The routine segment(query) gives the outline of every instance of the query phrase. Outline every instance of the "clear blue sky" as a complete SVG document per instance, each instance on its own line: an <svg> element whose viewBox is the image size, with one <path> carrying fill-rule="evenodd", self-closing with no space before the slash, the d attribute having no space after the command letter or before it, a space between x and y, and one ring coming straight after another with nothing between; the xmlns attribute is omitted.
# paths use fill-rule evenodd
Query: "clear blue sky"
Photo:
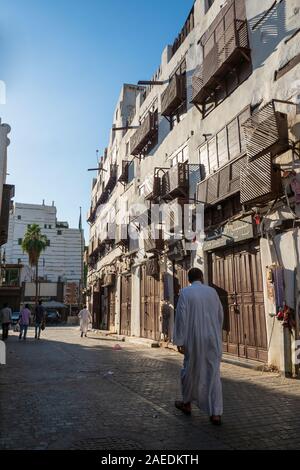
<svg viewBox="0 0 300 470"><path fill-rule="evenodd" d="M54 200L58 210L58 219L70 221L71 226L78 226L79 208L82 205L84 221L90 203L91 173L85 171L96 163L96 148L102 152L108 141L113 112L123 82L135 83L140 79L149 79L158 66L162 50L166 44L172 43L182 26L193 4L193 0L12 0L5 2L0 0L0 79L7 83L7 104L0 106L0 115L3 122L8 122L12 128L8 159L8 182L16 185L16 202L41 203L43 199L49 204Z"/></svg>

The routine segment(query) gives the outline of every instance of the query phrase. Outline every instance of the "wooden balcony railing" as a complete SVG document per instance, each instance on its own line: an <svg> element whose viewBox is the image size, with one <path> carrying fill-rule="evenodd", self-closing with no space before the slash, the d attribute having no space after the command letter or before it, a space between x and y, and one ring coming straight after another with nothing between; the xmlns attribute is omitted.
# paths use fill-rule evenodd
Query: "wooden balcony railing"
<svg viewBox="0 0 300 470"><path fill-rule="evenodd" d="M182 104L185 99L186 95L186 75L185 74L181 75L174 75L171 80L168 86L161 96L161 114L164 116L169 116Z"/></svg>
<svg viewBox="0 0 300 470"><path fill-rule="evenodd" d="M273 100L253 113L251 117L242 124L245 137L247 154L250 161L264 154L269 152L273 155L286 150L289 148L287 115L283 113L276 111L275 106L275 101Z"/></svg>
<svg viewBox="0 0 300 470"><path fill-rule="evenodd" d="M231 0L228 6L223 8L209 29L204 35L202 39L202 43L204 50L204 56L203 63L196 68L192 81L192 103L203 105L209 99L214 100L214 91L221 86L226 89L225 82L229 71L234 68L239 67L243 60L250 62L250 51L248 33L248 28L246 19L245 0Z"/></svg>
<svg viewBox="0 0 300 470"><path fill-rule="evenodd" d="M151 252L160 251L164 249L164 242L162 230L156 230L155 232L156 234L156 238L153 238L153 234L151 232L150 228L148 229L146 233L147 235L144 240L144 248L145 252Z"/></svg>
<svg viewBox="0 0 300 470"><path fill-rule="evenodd" d="M104 245L110 244L114 244L116 239L116 227L117 227L115 223L107 223L106 230L102 230L104 231L99 235L99 241L98 239L99 247L101 247Z"/></svg>
<svg viewBox="0 0 300 470"><path fill-rule="evenodd" d="M129 240L128 225L127 224L120 224L116 226L116 233L115 244L118 246L127 246L127 248L129 244Z"/></svg>
<svg viewBox="0 0 300 470"><path fill-rule="evenodd" d="M243 155L243 157L236 159L218 170L217 172L198 184L197 200L207 204L213 204L234 194L240 190L240 177L242 168L247 164L247 157Z"/></svg>
<svg viewBox="0 0 300 470"><path fill-rule="evenodd" d="M189 182L188 171L188 163L178 163L177 165L169 169L162 177L162 198L173 198L185 195L188 191Z"/></svg>
<svg viewBox="0 0 300 470"><path fill-rule="evenodd" d="M158 119L157 112L153 113L149 112L144 120L140 126L131 138L130 141L131 155L138 155L144 152L157 136L158 132Z"/></svg>
<svg viewBox="0 0 300 470"><path fill-rule="evenodd" d="M157 177L155 174L146 178L144 185L144 196L146 200L151 201L156 200L161 194L161 179L158 175Z"/></svg>
<svg viewBox="0 0 300 470"><path fill-rule="evenodd" d="M98 207L102 204L105 204L108 200L117 182L117 170L118 168L116 164L111 164L109 168L109 175L103 190L97 200L95 204L92 205L89 212L87 221L89 222L93 222L95 220Z"/></svg>
<svg viewBox="0 0 300 470"><path fill-rule="evenodd" d="M118 180L119 182L127 184L129 175L129 168L130 162L128 161L124 161L123 159L122 164L122 170L121 175L120 175Z"/></svg>

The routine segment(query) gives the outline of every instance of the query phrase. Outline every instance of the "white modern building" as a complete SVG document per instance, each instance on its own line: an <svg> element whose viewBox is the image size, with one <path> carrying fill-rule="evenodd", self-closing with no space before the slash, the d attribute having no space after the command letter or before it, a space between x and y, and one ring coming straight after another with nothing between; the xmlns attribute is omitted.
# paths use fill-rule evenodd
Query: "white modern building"
<svg viewBox="0 0 300 470"><path fill-rule="evenodd" d="M61 222L57 220L57 210L53 202L51 206L43 204L31 204L15 203L12 213L10 215L8 241L4 247L6 263L13 264L21 264L24 266L21 277L21 282L30 282L34 277L34 271L30 268L27 254L23 252L21 244L28 226L32 224L36 224L40 226L42 233L46 235L50 244L41 255L39 262L39 274L41 280L53 282L80 282L82 278L82 255L84 244L83 233L81 229L77 228L69 228L68 222Z"/></svg>

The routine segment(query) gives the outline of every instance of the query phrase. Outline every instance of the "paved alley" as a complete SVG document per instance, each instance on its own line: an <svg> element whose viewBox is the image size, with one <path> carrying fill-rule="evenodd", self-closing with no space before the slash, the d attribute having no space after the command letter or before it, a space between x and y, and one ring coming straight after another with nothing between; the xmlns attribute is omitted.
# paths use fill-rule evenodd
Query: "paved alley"
<svg viewBox="0 0 300 470"><path fill-rule="evenodd" d="M277 449L300 448L300 381L281 378L276 373L265 373L227 364L222 365L225 411L223 427L217 428L212 427L206 417L196 408L191 417L184 416L173 407L174 399L180 398L179 377L181 357L172 350L153 349L126 343L120 343L122 350L113 349L118 342L91 332L88 338L80 339L77 327L52 327L45 330L41 341L34 340L32 329L27 342L19 341L16 333L11 333L7 345L7 365L0 368L0 449L79 449L107 450L154 449L174 450L229 449Z"/></svg>

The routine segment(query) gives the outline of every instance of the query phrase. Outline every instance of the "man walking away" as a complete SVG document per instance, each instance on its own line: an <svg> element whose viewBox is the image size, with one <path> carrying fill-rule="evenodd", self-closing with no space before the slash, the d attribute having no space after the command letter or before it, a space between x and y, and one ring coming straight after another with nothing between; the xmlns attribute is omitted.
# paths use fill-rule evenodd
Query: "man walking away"
<svg viewBox="0 0 300 470"><path fill-rule="evenodd" d="M78 316L80 320L80 325L81 336L82 338L84 334L86 338L89 324L92 320L92 317L85 305L82 310L79 312Z"/></svg>
<svg viewBox="0 0 300 470"><path fill-rule="evenodd" d="M26 340L28 327L30 323L30 319L31 311L29 310L29 306L27 303L24 308L22 310L20 314L20 318L19 322L20 326L20 331L19 340L21 340L23 334L23 339Z"/></svg>
<svg viewBox="0 0 300 470"><path fill-rule="evenodd" d="M38 305L35 310L35 339L40 339L40 336L42 327L45 323L45 310L42 304L42 301L39 301Z"/></svg>
<svg viewBox="0 0 300 470"><path fill-rule="evenodd" d="M187 415L191 414L191 402L195 400L199 408L208 414L212 423L217 425L221 424L221 417L223 413L223 405L222 388L220 376L220 365L222 354L222 341L223 309L218 295L215 289L203 284L203 272L197 268L192 268L188 274L189 281L191 285L181 290L176 311L174 334L174 344L178 345L178 350L184 354L184 364L181 376L181 380L183 401L176 401L175 406Z"/></svg>
<svg viewBox="0 0 300 470"><path fill-rule="evenodd" d="M12 312L11 308L9 308L7 303L5 303L0 313L0 321L2 325L2 339L3 341L7 339L8 337L9 325L11 324L12 320Z"/></svg>

